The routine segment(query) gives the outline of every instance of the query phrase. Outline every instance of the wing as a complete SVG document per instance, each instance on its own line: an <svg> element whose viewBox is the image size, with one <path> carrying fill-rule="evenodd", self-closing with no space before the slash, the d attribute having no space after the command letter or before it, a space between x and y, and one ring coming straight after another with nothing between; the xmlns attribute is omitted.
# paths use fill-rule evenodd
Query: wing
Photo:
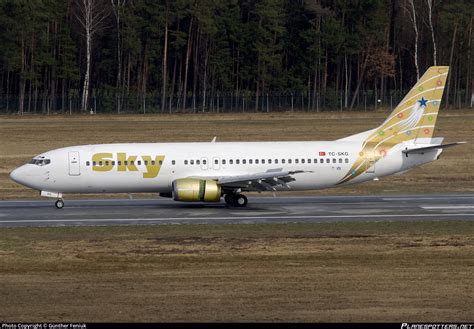
<svg viewBox="0 0 474 329"><path fill-rule="evenodd" d="M290 190L288 183L296 180L293 176L307 171L300 170L292 171L284 171L281 169L272 169L261 173L245 175L229 176L207 177L193 177L196 178L215 179L220 186L225 190L241 189L247 191L276 191L279 186Z"/></svg>

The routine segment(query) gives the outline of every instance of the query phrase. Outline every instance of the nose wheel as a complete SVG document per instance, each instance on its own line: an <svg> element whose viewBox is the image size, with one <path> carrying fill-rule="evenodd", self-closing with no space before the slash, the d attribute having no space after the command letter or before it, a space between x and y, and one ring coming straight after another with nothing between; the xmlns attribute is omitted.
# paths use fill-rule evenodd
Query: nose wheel
<svg viewBox="0 0 474 329"><path fill-rule="evenodd" d="M240 207L244 207L247 205L248 201L247 197L245 195L241 194L226 194L224 198L225 201L227 205L231 206Z"/></svg>
<svg viewBox="0 0 474 329"><path fill-rule="evenodd" d="M64 206L64 201L62 199L58 199L55 203L56 208L58 209L62 209Z"/></svg>

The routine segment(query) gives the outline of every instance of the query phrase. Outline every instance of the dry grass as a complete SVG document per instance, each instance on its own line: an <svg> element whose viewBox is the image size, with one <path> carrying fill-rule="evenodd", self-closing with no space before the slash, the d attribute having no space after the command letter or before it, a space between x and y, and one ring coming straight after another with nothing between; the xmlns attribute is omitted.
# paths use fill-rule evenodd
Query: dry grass
<svg viewBox="0 0 474 329"><path fill-rule="evenodd" d="M218 136L218 141L321 140L332 140L373 128L381 123L386 116L387 111L343 113L334 112L316 113L232 114L158 115L60 116L28 116L24 117L0 116L0 199L37 198L38 194L9 180L8 176L9 172L35 155L51 149L81 144L121 142L210 141L213 136ZM468 145L447 149L441 160L416 169L402 176L386 178L379 182L374 182L346 188L311 192L306 192L312 194L368 194L375 193L386 194L409 193L474 192L474 131L474 110L451 110L442 112L438 121L436 136L446 136L446 142L461 141L469 141Z"/></svg>
<svg viewBox="0 0 474 329"><path fill-rule="evenodd" d="M0 318L4 321L62 321L319 321L472 322L474 318L472 276L474 265L474 227L471 222L447 222L299 224L147 226L136 227L0 229L0 271L1 281Z"/></svg>
<svg viewBox="0 0 474 329"><path fill-rule="evenodd" d="M232 225L167 225L127 227L28 228L0 229L0 320L5 321L344 321L469 322L474 320L472 277L474 266L474 227L471 221L432 222ZM37 194L8 180L8 172L34 155L50 149L77 144L116 142L206 141L217 135L220 141L241 140L331 140L372 128L382 121L387 113L372 113L270 114L151 116L0 117L0 199L35 198ZM473 131L474 112L465 110L443 113L438 122L437 136L446 136L446 142L466 140L471 144L447 150L440 160L401 176L347 188L310 192L316 194L474 192Z"/></svg>

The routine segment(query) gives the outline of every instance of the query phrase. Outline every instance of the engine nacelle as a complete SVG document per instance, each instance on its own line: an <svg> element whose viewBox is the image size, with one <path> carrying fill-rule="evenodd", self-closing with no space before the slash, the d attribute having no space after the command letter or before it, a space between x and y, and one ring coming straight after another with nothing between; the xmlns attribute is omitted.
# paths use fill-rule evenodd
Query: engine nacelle
<svg viewBox="0 0 474 329"><path fill-rule="evenodd" d="M172 185L173 195L174 200L176 201L197 202L195 201L214 202L219 202L221 197L221 188L216 181L212 180L206 180L190 178L184 178L175 180Z"/></svg>

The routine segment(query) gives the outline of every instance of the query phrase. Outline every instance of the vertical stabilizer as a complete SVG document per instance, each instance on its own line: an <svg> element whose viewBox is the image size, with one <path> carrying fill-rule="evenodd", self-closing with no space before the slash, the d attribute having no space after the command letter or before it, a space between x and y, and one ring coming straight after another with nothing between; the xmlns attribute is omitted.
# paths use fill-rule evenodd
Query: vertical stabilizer
<svg viewBox="0 0 474 329"><path fill-rule="evenodd" d="M363 145L358 158L350 170L340 182L341 183L347 182L363 173L371 163L375 164L379 159L385 157L393 147L401 143L409 141L418 142L416 141L425 142L432 138L439 109L449 69L447 66L431 66L383 123L367 136L363 141Z"/></svg>
<svg viewBox="0 0 474 329"><path fill-rule="evenodd" d="M380 136L385 136L392 143L397 144L401 142L418 138L432 138L440 105L449 69L447 66L434 66L429 68L416 84L398 105L382 125L378 127L377 132ZM373 138L373 139L384 140L381 138Z"/></svg>

